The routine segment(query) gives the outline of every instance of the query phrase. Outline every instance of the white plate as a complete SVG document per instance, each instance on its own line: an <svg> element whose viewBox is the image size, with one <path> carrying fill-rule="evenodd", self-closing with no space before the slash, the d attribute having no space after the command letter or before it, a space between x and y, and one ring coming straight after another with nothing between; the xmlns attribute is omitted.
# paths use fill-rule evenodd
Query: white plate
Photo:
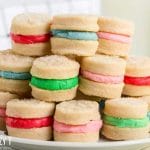
<svg viewBox="0 0 150 150"><path fill-rule="evenodd" d="M9 139L11 139L11 144L10 146L16 148L19 150L150 150L150 138L138 140L126 141L112 141L100 140L99 142L95 143L81 143L63 142L46 141L34 140L20 138L12 137L5 135L2 133L0 133L4 135L6 140L6 145L8 145L9 146Z"/></svg>

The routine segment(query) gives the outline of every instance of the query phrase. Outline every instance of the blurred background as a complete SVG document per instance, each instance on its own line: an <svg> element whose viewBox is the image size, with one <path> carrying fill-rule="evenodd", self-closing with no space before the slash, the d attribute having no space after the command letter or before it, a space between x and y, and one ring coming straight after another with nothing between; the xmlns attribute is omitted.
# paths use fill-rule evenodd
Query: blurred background
<svg viewBox="0 0 150 150"><path fill-rule="evenodd" d="M138 55L149 55L150 57L150 0L11 0L3 1L5 0L0 0L0 50L6 49L10 48L9 31L11 21L13 17L14 16L19 13L26 12L44 12L48 13L52 16L56 14L67 14L65 13L73 14L77 13L78 14L92 14L96 15L113 16L131 20L135 22L135 32L131 54Z"/></svg>

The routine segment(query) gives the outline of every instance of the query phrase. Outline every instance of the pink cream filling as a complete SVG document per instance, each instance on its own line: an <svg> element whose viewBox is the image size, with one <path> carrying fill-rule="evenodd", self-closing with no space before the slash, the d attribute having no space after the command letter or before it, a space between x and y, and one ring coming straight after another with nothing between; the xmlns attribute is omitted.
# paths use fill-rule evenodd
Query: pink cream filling
<svg viewBox="0 0 150 150"><path fill-rule="evenodd" d="M5 117L6 115L6 109L4 108L0 108L0 117Z"/></svg>
<svg viewBox="0 0 150 150"><path fill-rule="evenodd" d="M94 132L98 132L102 126L102 122L101 120L95 121L90 121L89 123L81 125L70 125L58 122L59 121L54 120L54 127L55 131L63 133L83 133Z"/></svg>
<svg viewBox="0 0 150 150"><path fill-rule="evenodd" d="M96 82L110 84L108 83L112 84L116 84L123 83L124 77L125 76L112 76L108 75L96 74L88 71L82 70L81 71L82 76L88 79Z"/></svg>
<svg viewBox="0 0 150 150"><path fill-rule="evenodd" d="M98 32L97 34L100 39L103 39L115 41L123 43L128 43L126 44L131 43L132 40L131 37L124 35L115 34L106 32Z"/></svg>

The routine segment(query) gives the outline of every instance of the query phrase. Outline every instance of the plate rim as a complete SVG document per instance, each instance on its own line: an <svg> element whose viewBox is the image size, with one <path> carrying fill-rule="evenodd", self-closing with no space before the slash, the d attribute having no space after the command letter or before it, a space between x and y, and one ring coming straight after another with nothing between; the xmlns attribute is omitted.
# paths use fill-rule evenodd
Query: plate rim
<svg viewBox="0 0 150 150"><path fill-rule="evenodd" d="M94 142L90 142L86 143L80 142L67 142L51 141L46 141L38 140L23 138L14 137L6 135L5 136L10 138L11 140L11 142L30 145L43 146L61 147L76 147L74 148L82 147L80 148L89 147L95 148L106 147L114 147L118 146L119 147L124 146L128 146L140 144L146 144L150 143L150 138L140 139L136 140L122 141L110 141L102 142L104 141Z"/></svg>

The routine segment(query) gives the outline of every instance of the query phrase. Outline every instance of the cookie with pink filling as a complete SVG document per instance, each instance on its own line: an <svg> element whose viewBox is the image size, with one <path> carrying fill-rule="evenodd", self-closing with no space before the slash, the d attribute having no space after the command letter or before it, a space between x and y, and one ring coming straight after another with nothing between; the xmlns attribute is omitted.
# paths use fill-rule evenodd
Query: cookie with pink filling
<svg viewBox="0 0 150 150"><path fill-rule="evenodd" d="M93 101L79 100L73 100L71 101L66 101L61 103L56 106L56 109L54 117L54 140L57 141L79 142L95 142L99 140L99 132L102 126L102 122L100 118L99 107L98 103Z"/></svg>
<svg viewBox="0 0 150 150"><path fill-rule="evenodd" d="M96 55L91 57L86 57L82 59L81 64L81 72L80 81L79 90L86 95L92 96L96 96L104 98L116 98L121 96L122 91L124 83L123 82L126 64L126 62L124 59L113 56L100 55Z"/></svg>
<svg viewBox="0 0 150 150"><path fill-rule="evenodd" d="M9 93L10 92L2 92L1 90L0 95L0 130L1 130L5 131L6 129L5 121L6 113L6 106L7 102L11 100L20 97L18 95Z"/></svg>
<svg viewBox="0 0 150 150"><path fill-rule="evenodd" d="M134 31L134 27L133 23L129 21L123 20L116 18L100 17L98 22L100 30L98 33L99 41L98 53L100 53L110 55L114 55L122 57L128 57L128 54L131 46L132 38Z"/></svg>
<svg viewBox="0 0 150 150"><path fill-rule="evenodd" d="M41 101L34 99L26 99L18 100L20 99L15 99L11 101L10 101L7 103L6 114L7 115L6 120L6 125L9 137L10 136L32 139L45 140L50 140L52 137L52 132L53 116L55 105L54 103L49 103Z"/></svg>

